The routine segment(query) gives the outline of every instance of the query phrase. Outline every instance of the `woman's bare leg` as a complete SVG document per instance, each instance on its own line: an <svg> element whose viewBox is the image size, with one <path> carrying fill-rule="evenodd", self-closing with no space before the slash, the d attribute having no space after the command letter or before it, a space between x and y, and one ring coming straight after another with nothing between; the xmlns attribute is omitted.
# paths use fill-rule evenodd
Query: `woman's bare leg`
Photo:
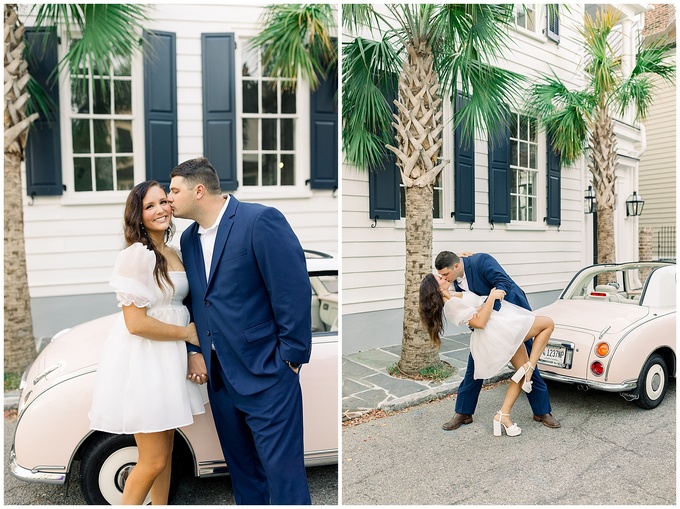
<svg viewBox="0 0 680 509"><path fill-rule="evenodd" d="M153 433L140 433L134 435L139 452L138 462L132 470L125 484L122 499L122 505L142 505L157 477L162 474L168 465L171 453L169 446L168 434L175 432L172 430Z"/></svg>
<svg viewBox="0 0 680 509"><path fill-rule="evenodd" d="M169 492L170 486L172 466L172 453L174 441L174 430L170 430L167 432L168 448L168 455L167 466L155 480L150 490L151 499L152 505L168 505Z"/></svg>
<svg viewBox="0 0 680 509"><path fill-rule="evenodd" d="M533 324L525 339L525 341L533 337L534 339L531 355L529 357L529 361L534 368L540 356L545 349L554 329L554 323L551 318L543 316L536 316Z"/></svg>
<svg viewBox="0 0 680 509"><path fill-rule="evenodd" d="M511 380L508 388L505 397L501 410L502 413L508 415L502 417L501 421L508 427L512 425L512 421L509 416L510 413L521 391L521 385ZM525 345L522 343L510 361L514 368L517 369L527 362L528 356ZM525 382L522 378L521 383Z"/></svg>

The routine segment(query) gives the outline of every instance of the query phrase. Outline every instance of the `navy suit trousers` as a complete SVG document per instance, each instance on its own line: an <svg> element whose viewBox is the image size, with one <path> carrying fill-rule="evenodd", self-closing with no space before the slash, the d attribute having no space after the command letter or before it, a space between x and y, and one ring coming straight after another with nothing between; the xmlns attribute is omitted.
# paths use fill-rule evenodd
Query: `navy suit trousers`
<svg viewBox="0 0 680 509"><path fill-rule="evenodd" d="M230 474L236 503L240 505L310 505L311 501L304 463L302 395L298 375L288 368L286 373L275 385L255 395L243 396L237 393L224 376L218 359L213 350L208 391L217 431Z"/></svg>
<svg viewBox="0 0 680 509"><path fill-rule="evenodd" d="M464 378L459 387L456 402L455 409L456 413L473 415L477 405L480 392L483 384L483 379L474 379L474 363L472 355L470 353ZM533 372L532 378L533 386L532 391L527 396L534 415L543 415L551 412L551 407L549 399L547 385L541 376L538 367ZM533 338L525 343L529 355L533 344Z"/></svg>

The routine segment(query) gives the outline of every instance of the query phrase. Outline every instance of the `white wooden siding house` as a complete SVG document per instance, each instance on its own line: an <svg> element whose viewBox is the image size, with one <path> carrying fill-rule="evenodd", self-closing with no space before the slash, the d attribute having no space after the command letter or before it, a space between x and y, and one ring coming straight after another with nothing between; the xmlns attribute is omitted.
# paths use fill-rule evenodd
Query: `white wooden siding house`
<svg viewBox="0 0 680 509"><path fill-rule="evenodd" d="M572 167L559 167L559 161L551 157L544 130L535 132L532 120L518 114L514 116L515 127L506 135L507 143L500 158L496 152L489 154L487 133L478 133L473 151L469 153L457 146L455 133L450 129L444 131L443 158L451 160L435 187L433 257L441 250L483 252L491 253L525 291L533 309L552 302L577 270L593 261L592 216L584 214L584 194L590 179L585 158ZM342 270L343 354L401 343L402 334L405 256L403 194L400 200L398 172L367 173L344 164L342 171ZM571 5L568 11L560 6L559 26L549 30L545 5L529 4L527 13L518 8L513 36L514 46L497 65L526 75L529 79L553 71L572 88L584 86L584 76L578 71L583 55L577 29L582 22L584 10L596 9L594 5ZM627 117L617 122L619 161L617 188L619 202L616 217L617 260L630 260L637 257L637 218L625 218L625 200L637 186L637 173L641 138L640 129ZM630 61L642 5L619 5L626 16L620 31ZM444 101L444 118L451 118L453 103Z"/></svg>
<svg viewBox="0 0 680 509"><path fill-rule="evenodd" d="M305 248L338 251L339 196L337 190L337 78L330 79L312 95L307 84L301 81L295 93L283 93L275 80L262 75L258 54L248 47L248 40L258 33L258 20L264 9L257 5L167 4L151 6L150 19L143 36L150 57L138 57L115 68L106 95L99 92L85 72L80 76L64 76L52 91L60 109L57 122L42 122L30 136L23 183L27 265L35 336L47 338L61 329L116 310L116 300L107 283L117 254L123 247L122 222L124 203L131 186L149 178L168 184L170 170L181 161L206 155L220 174L223 190L231 192L240 200L263 203L282 210ZM31 68L32 74L45 78L67 49L57 42L60 29L56 30L46 51L36 49L38 60ZM79 77L88 83L87 94L76 96L71 83ZM172 243L179 245L180 234L190 222L177 219L178 230Z"/></svg>

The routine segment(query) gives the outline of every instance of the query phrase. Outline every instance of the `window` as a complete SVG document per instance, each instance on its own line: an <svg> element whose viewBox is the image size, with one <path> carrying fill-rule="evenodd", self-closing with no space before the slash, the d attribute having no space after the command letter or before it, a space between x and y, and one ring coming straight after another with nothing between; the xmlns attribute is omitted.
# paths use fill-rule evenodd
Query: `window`
<svg viewBox="0 0 680 509"><path fill-rule="evenodd" d="M71 139L73 188L76 193L124 190L132 189L134 182L133 132L132 67L130 61L120 58L110 69L104 70L88 67L80 70L70 76L70 103L69 118Z"/></svg>
<svg viewBox="0 0 680 509"><path fill-rule="evenodd" d="M515 10L515 23L517 26L532 32L535 32L536 28L535 23L535 10L533 4L527 4L525 5L516 5Z"/></svg>
<svg viewBox="0 0 680 509"><path fill-rule="evenodd" d="M443 200L442 171L440 171L433 184L433 219L443 219ZM400 210L401 217L403 220L406 216L406 196L404 184L400 182L400 201L401 205ZM441 159L440 157L437 164L441 164Z"/></svg>
<svg viewBox="0 0 680 509"><path fill-rule="evenodd" d="M262 71L260 51L249 48L244 43L242 74L242 173L244 186L296 186L296 162L297 90L283 90L282 86L287 80L268 76L266 70Z"/></svg>
<svg viewBox="0 0 680 509"><path fill-rule="evenodd" d="M510 179L511 221L526 221L537 222L538 182L538 153L537 124L536 119L518 114L513 114L510 132Z"/></svg>

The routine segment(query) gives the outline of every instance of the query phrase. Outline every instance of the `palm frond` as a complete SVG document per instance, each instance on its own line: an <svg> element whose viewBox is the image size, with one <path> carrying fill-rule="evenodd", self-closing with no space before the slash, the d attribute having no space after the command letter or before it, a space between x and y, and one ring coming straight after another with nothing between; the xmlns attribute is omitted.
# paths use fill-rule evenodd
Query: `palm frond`
<svg viewBox="0 0 680 509"><path fill-rule="evenodd" d="M263 67L268 75L283 78L289 78L294 81L281 83L283 87L294 88L299 73L302 78L309 83L312 90L317 88L320 80L327 77L328 63L337 61L337 50L330 32L336 25L331 4L314 4L300 5L278 4L267 7L262 18L262 31L250 41L250 47L261 48Z"/></svg>
<svg viewBox="0 0 680 509"><path fill-rule="evenodd" d="M352 33L359 35L362 28L368 28L372 35L374 30L378 28L379 24L386 21L384 17L376 11L371 4L342 4L342 25Z"/></svg>
<svg viewBox="0 0 680 509"><path fill-rule="evenodd" d="M342 132L343 147L347 161L361 169L366 169L377 166L380 160L387 152L385 145L394 141L394 130L392 126L392 104L388 103L387 97L396 95L398 77L401 67L401 62L387 35L381 41L374 41L357 38L343 46Z"/></svg>
<svg viewBox="0 0 680 509"><path fill-rule="evenodd" d="M588 125L596 105L597 98L592 94L586 91L571 91L566 86L557 76L546 76L542 81L531 86L528 100L525 108L528 114L537 118L552 139L553 145L561 157L564 164L568 166L575 162L583 153L586 147L588 132Z"/></svg>
<svg viewBox="0 0 680 509"><path fill-rule="evenodd" d="M621 63L620 52L611 46L609 39L610 34L621 18L620 12L612 7L608 6L597 11L594 17L588 13L584 17L584 23L579 32L584 40L584 48L587 60L585 71L591 78L591 85L595 93L604 104L606 98L618 87L618 73Z"/></svg>

